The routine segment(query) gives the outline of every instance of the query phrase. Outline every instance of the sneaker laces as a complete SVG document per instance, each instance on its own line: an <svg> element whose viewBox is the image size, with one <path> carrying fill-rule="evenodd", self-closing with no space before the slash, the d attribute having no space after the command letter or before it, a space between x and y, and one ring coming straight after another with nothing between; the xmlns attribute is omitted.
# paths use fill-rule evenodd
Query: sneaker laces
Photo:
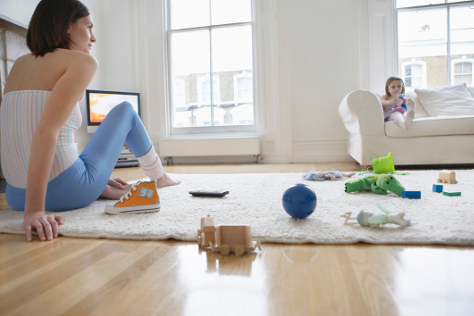
<svg viewBox="0 0 474 316"><path fill-rule="evenodd" d="M120 201L123 205L123 200L126 199L128 201L133 195L132 191L135 192L137 191L137 187L141 184L141 181L139 181L136 183L131 185L131 189L124 195L120 198Z"/></svg>

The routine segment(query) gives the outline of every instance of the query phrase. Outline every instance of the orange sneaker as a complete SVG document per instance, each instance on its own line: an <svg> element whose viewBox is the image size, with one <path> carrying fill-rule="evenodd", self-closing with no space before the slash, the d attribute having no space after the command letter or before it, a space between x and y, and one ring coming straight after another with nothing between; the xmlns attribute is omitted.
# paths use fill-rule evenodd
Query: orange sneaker
<svg viewBox="0 0 474 316"><path fill-rule="evenodd" d="M144 213L153 212L158 212L160 209L160 201L157 189L157 184L156 179L152 181L139 181L135 184L133 184L129 192L122 196L119 201L112 205L107 205L105 209L105 213L114 215L119 214Z"/></svg>

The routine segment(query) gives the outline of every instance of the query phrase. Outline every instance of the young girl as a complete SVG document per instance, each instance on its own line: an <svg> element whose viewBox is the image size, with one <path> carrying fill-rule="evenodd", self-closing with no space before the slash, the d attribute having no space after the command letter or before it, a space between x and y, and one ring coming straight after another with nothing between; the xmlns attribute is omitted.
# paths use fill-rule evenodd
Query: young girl
<svg viewBox="0 0 474 316"><path fill-rule="evenodd" d="M58 236L58 225L64 224L64 217L45 213L45 211L63 211L87 206L100 197L117 200L131 188L124 180L110 177L125 141L149 178L156 181L158 188L180 184L164 173L162 165L143 124L130 103L124 102L110 111L79 157L74 141L74 132L81 124L80 110L77 103L82 98L98 67L98 63L90 54L90 50L96 39L92 31L93 23L87 7L77 0L41 0L38 5L30 22L27 35L27 44L32 53L16 59L5 86L5 93L0 110L2 168L7 182L6 201L13 209L24 210L23 227L28 241L32 241L32 230L36 230L41 240L50 240Z"/></svg>
<svg viewBox="0 0 474 316"><path fill-rule="evenodd" d="M405 130L407 130L411 124L414 118L414 107L411 101L407 105L407 100L403 100L398 97L398 93L405 94L405 90L404 83L402 79L397 77L391 77L386 81L385 90L386 94L380 98L382 105L384 113L384 121L394 121L397 125L401 127ZM404 104L407 109L405 111Z"/></svg>

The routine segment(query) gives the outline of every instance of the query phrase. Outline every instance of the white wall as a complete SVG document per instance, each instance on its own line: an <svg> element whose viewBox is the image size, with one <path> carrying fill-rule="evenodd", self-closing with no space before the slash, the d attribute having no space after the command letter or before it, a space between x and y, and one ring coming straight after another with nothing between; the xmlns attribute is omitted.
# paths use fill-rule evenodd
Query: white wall
<svg viewBox="0 0 474 316"><path fill-rule="evenodd" d="M342 159L341 153L345 153L347 142L347 133L337 112L339 103L345 95L359 87L358 76L358 1L350 0L340 0L336 1L326 0L315 1L305 0L293 0L288 2L288 33L292 120L293 161L311 161L318 160L327 161Z"/></svg>
<svg viewBox="0 0 474 316"><path fill-rule="evenodd" d="M371 70L364 69L371 63L366 53L373 38L367 18L371 0L258 0L256 4L257 21L258 91L259 128L258 133L262 138L262 154L267 162L352 161L346 151L347 133L337 113L338 104L346 94L361 87L369 88ZM93 50L93 54L99 60L100 68L92 88L141 91L142 95L143 120L156 147L159 139L166 137L167 112L166 105L163 22L163 0L84 0L92 11L98 41ZM82 127L76 135L80 147L84 147L90 137ZM392 0L376 0L388 4Z"/></svg>
<svg viewBox="0 0 474 316"><path fill-rule="evenodd" d="M4 15L25 25L28 26L31 17L36 7L40 0L0 0L0 14Z"/></svg>

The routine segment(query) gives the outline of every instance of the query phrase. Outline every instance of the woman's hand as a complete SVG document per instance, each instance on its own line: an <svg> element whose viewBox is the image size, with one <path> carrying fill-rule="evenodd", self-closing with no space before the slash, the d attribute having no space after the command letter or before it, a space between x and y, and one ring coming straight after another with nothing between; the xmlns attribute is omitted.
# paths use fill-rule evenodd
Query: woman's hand
<svg viewBox="0 0 474 316"><path fill-rule="evenodd" d="M124 187L128 185L128 183L127 182L119 178L110 178L108 182L108 185L113 186L111 187L117 188L122 190L126 188Z"/></svg>
<svg viewBox="0 0 474 316"><path fill-rule="evenodd" d="M66 219L62 216L51 214L46 215L44 211L38 211L40 212L29 213L25 213L24 218L23 225L22 225L25 230L26 234L27 241L33 241L32 232L35 229L41 241L50 240L58 237L59 229L59 225L63 225Z"/></svg>

